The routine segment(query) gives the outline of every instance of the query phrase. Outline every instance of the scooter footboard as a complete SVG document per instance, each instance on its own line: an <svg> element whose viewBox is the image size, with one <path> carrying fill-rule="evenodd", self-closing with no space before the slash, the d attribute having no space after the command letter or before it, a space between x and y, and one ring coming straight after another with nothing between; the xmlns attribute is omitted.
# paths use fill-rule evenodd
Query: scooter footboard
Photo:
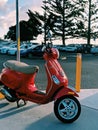
<svg viewBox="0 0 98 130"><path fill-rule="evenodd" d="M75 92L75 91L68 87L67 88L63 87L55 96L54 99L57 99L65 95L72 95L78 97L80 96Z"/></svg>

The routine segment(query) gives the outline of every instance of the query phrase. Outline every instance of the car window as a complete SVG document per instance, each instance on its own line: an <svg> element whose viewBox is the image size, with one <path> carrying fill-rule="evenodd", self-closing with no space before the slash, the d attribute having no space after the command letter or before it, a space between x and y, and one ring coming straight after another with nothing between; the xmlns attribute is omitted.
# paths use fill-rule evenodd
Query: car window
<svg viewBox="0 0 98 130"><path fill-rule="evenodd" d="M35 50L40 50L41 48L41 46L37 46L37 47L33 49Z"/></svg>
<svg viewBox="0 0 98 130"><path fill-rule="evenodd" d="M70 45L72 44L68 45L68 47L75 47L75 45Z"/></svg>
<svg viewBox="0 0 98 130"><path fill-rule="evenodd" d="M37 48L34 48L34 50L39 50L39 47L35 47Z"/></svg>

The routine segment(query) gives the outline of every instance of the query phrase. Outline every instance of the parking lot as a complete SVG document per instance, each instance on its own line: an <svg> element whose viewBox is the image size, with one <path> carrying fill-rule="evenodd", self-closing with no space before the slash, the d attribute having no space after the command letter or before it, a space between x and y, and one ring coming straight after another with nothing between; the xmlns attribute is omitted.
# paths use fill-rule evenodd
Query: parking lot
<svg viewBox="0 0 98 130"><path fill-rule="evenodd" d="M81 88L84 89L94 88L98 88L98 79L97 81L98 73L98 56L93 55L89 54L83 54L82 57L82 67L81 84ZM73 87L75 86L76 78L76 60L77 54L73 53L70 54L66 53L60 53L60 56L59 61L63 68L69 80L69 85L73 86ZM38 65L39 67L39 71L36 78L36 84L39 89L45 89L47 84L47 79L44 66L45 61L42 59L44 58L34 57L32 59L24 58L20 58L21 61L26 63L34 65ZM0 71L2 70L3 66L3 62L5 62L7 60L12 59L16 60L16 56L14 56L4 55L0 54Z"/></svg>
<svg viewBox="0 0 98 130"><path fill-rule="evenodd" d="M5 130L11 130L15 129L20 130L42 130L51 130L49 129L58 130L64 129L73 130L98 130L97 119L98 121L98 89L92 89L94 90L88 89L84 90L81 90L80 94L78 95L80 96L79 98L81 105L81 114L79 118L74 122L70 124L66 124L59 121L55 116L53 110L53 102L45 105L38 105L31 102L28 102L26 106L18 108L16 107L16 103L8 103L5 99L0 101L0 129Z"/></svg>
<svg viewBox="0 0 98 130"><path fill-rule="evenodd" d="M82 56L82 73L81 86L81 90L79 94L79 99L81 104L81 108L82 108L80 117L74 123L70 124L65 124L60 122L55 116L53 110L53 102L45 105L38 105L31 102L28 102L26 106L18 108L16 107L16 103L9 103L4 99L5 100L0 100L0 128L4 130L10 130L16 128L19 130L29 130L33 129L40 130L40 129L45 130L51 130L49 129L59 130L63 129L74 130L90 130L95 129L93 130L98 130L97 119L98 121L98 79L97 81L98 73L98 68L97 70L98 62L98 56L91 55L87 54L83 55ZM76 60L77 54L71 54L62 53L60 56L59 62L60 62L69 79L69 84L73 86L74 88L75 84L76 62ZM39 88L44 90L47 84L47 80L44 67L44 62L43 58L33 57L33 59L21 58L21 62L22 61L29 64L37 64L40 68L36 78L36 84ZM0 71L1 71L3 67L2 65L6 60L13 59L15 60L16 58L15 56L1 55L0 56Z"/></svg>

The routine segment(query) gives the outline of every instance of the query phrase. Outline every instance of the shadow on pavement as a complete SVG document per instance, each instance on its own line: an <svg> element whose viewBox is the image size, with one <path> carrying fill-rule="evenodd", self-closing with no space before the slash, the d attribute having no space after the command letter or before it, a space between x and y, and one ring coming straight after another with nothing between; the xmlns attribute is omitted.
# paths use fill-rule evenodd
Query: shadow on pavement
<svg viewBox="0 0 98 130"><path fill-rule="evenodd" d="M1 103L0 105L0 109L5 107L10 104L8 103Z"/></svg>
<svg viewBox="0 0 98 130"><path fill-rule="evenodd" d="M6 110L4 110L0 111L0 119L6 118L12 116L13 118L13 115L23 112L24 112L33 108L37 106L37 104L32 104L34 105L24 106L19 108L15 107L9 108ZM8 103L4 103L4 104L6 104L10 106ZM1 106L3 106L3 103L1 104L0 105Z"/></svg>
<svg viewBox="0 0 98 130"><path fill-rule="evenodd" d="M51 130L49 129L58 130L68 130L66 129L71 130L91 130L95 129L93 130L98 130L98 126L95 119L98 119L98 111L96 111L92 109L88 108L84 106L82 106L82 111L80 117L74 122L70 124L65 124L61 122L56 118L55 118L53 113L50 114L44 117L39 119L26 127L25 130L30 130L32 129L39 130L43 129L41 130Z"/></svg>

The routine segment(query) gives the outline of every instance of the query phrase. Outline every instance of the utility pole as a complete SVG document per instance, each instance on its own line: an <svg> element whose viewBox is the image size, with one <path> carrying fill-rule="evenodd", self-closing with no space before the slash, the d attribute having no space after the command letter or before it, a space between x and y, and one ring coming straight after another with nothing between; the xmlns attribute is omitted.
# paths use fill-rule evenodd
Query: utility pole
<svg viewBox="0 0 98 130"><path fill-rule="evenodd" d="M63 24L62 22L63 26L63 36L62 37L63 45L65 45L65 0L63 0Z"/></svg>
<svg viewBox="0 0 98 130"><path fill-rule="evenodd" d="M87 44L89 45L90 44L91 34L91 0L89 0L89 9L88 22L88 37Z"/></svg>
<svg viewBox="0 0 98 130"><path fill-rule="evenodd" d="M45 3L45 7L44 18L45 18L44 23L44 44L46 44L46 27L47 29L46 24L46 2L48 1L45 0L44 3Z"/></svg>
<svg viewBox="0 0 98 130"><path fill-rule="evenodd" d="M16 0L16 32L17 46L17 61L20 61L20 32L19 19L19 7L18 0Z"/></svg>

